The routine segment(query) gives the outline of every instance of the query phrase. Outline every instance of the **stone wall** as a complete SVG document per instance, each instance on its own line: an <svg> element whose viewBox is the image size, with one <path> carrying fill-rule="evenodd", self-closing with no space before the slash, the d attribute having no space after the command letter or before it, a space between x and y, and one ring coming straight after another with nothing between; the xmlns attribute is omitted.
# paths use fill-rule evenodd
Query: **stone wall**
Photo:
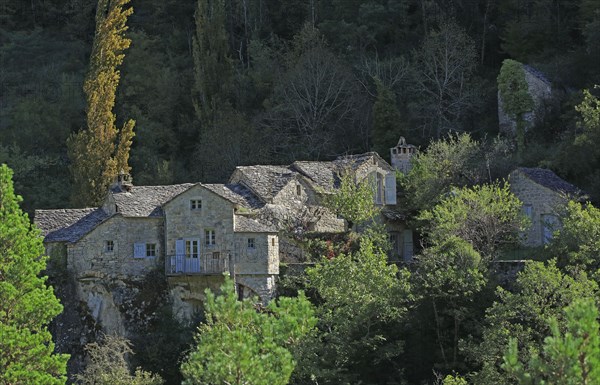
<svg viewBox="0 0 600 385"><path fill-rule="evenodd" d="M279 273L278 238L275 234L257 233L235 233L235 239L234 266L233 270L236 276L241 275L246 275L267 274L271 275ZM248 239L254 239L254 248L248 248Z"/></svg>
<svg viewBox="0 0 600 385"><path fill-rule="evenodd" d="M232 203L201 186L195 186L175 198L164 206L165 218L166 256L176 255L176 240L181 239L200 239L200 254L217 251L228 252L232 251L235 239L233 231L234 227L233 219L234 207ZM215 246L206 246L205 230L213 230L215 234ZM202 205L201 209L191 209L190 200L200 200Z"/></svg>
<svg viewBox="0 0 600 385"><path fill-rule="evenodd" d="M141 279L145 274L161 265L160 255L164 247L162 218L130 218L117 215L112 217L97 227L74 244L69 244L67 248L67 269L77 279L89 277L94 278L109 277L113 279ZM156 245L157 257L134 258L134 243L151 243ZM106 248L106 241L113 241L113 250L109 252Z"/></svg>
<svg viewBox="0 0 600 385"><path fill-rule="evenodd" d="M544 236L543 232L544 226L542 215L552 215L558 217L561 207L566 206L566 199L558 193L536 183L517 170L511 174L509 179L510 185L510 189L523 203L523 207L531 206L531 226L524 234L524 239L523 243L527 246L540 246L544 244Z"/></svg>
<svg viewBox="0 0 600 385"><path fill-rule="evenodd" d="M556 103L553 91L552 86L547 80L540 77L540 74L536 74L530 70L525 66L522 67L525 74L525 79L528 85L529 92L534 102L534 107L532 111L524 114L523 118L525 122L525 128L526 132L530 128L542 122L548 110ZM502 99L498 91L497 99L498 101L498 109L499 127L501 132L512 137L516 136L516 120L511 117L504 111Z"/></svg>

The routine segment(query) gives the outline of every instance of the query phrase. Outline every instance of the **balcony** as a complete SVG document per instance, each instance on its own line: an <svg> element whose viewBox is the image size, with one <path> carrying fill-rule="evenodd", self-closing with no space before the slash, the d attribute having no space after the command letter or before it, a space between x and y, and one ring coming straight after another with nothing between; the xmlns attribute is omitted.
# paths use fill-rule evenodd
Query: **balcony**
<svg viewBox="0 0 600 385"><path fill-rule="evenodd" d="M166 275L220 275L229 271L229 251L213 251L215 252L203 253L198 256L180 255L167 256L165 266Z"/></svg>

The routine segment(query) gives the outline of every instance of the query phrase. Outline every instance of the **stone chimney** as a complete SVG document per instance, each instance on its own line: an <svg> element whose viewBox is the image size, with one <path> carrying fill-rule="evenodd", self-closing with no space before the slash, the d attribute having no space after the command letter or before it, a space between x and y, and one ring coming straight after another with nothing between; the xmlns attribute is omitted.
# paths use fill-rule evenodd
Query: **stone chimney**
<svg viewBox="0 0 600 385"><path fill-rule="evenodd" d="M417 152L417 147L413 145L406 143L405 137L400 137L398 144L394 147L390 149L391 155L391 164L393 168L403 173L403 174L407 174L410 170L412 168L411 159Z"/></svg>
<svg viewBox="0 0 600 385"><path fill-rule="evenodd" d="M130 192L133 188L132 178L130 174L126 173L122 169L117 176L116 180L111 186L111 190L114 192Z"/></svg>

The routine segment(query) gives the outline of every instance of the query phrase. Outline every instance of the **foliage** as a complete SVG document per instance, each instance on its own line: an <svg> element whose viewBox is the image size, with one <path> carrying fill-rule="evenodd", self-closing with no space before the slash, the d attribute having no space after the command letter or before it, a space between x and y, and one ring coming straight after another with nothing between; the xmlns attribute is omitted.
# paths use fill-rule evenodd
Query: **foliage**
<svg viewBox="0 0 600 385"><path fill-rule="evenodd" d="M434 30L427 35L421 46L414 54L414 90L416 102L415 107L418 116L423 126L423 131L438 139L447 133L460 127L461 122L479 103L478 92L474 80L474 73L477 63L477 55L474 42L462 28L451 20L442 24L439 29Z"/></svg>
<svg viewBox="0 0 600 385"><path fill-rule="evenodd" d="M351 254L341 254L331 259L323 258L315 267L307 270L309 286L318 293L319 301L317 312L319 319L319 335L307 340L299 349L300 363L296 378L307 380L313 377L320 383L332 383L383 382L396 376L400 370L397 364L397 359L402 350L402 342L399 335L403 319L413 299L409 282L409 272L405 269L400 270L394 265L388 265L385 246L381 242L382 235L376 232L368 232L361 237L359 250Z"/></svg>
<svg viewBox="0 0 600 385"><path fill-rule="evenodd" d="M505 59L499 73L497 80L499 93L504 111L510 116L516 120L516 131L518 147L521 152L524 146L524 138L526 127L523 115L528 112L531 112L534 107L534 103L529 91L529 87L526 81L524 69L522 64L516 61L509 59Z"/></svg>
<svg viewBox="0 0 600 385"><path fill-rule="evenodd" d="M84 385L160 385L164 383L160 377L137 368L132 376L127 363L127 356L133 353L130 342L125 338L118 336L104 335L100 344L96 342L87 344L85 348L88 356L88 362L83 373L75 376L79 384Z"/></svg>
<svg viewBox="0 0 600 385"><path fill-rule="evenodd" d="M377 91L377 96L373 108L373 126L372 143L375 151L382 155L387 154L390 148L394 146L398 139L403 134L405 130L402 126L401 120L401 115L398 109L396 97L392 90L386 87L380 79L374 78Z"/></svg>
<svg viewBox="0 0 600 385"><path fill-rule="evenodd" d="M375 217L380 210L374 203L374 181L367 179L361 182L356 181L354 174L349 170L345 170L339 174L340 182L339 188L332 194L326 195L324 203L328 207L336 214L345 219L348 223L348 227L352 229L354 225L358 225Z"/></svg>
<svg viewBox="0 0 600 385"><path fill-rule="evenodd" d="M30 384L51 385L65 384L66 363L69 355L55 354L51 335L47 328L48 323L61 312L62 308L51 287L46 286L46 277L39 276L46 266L47 257L43 257L44 247L38 230L32 227L26 214L22 213L19 204L21 198L14 193L12 182L12 171L5 165L0 165L0 337L0 383L20 385Z"/></svg>
<svg viewBox="0 0 600 385"><path fill-rule="evenodd" d="M597 280L600 278L599 274L600 264L599 256L600 254L600 210L590 204L582 205L581 203L570 201L567 206L565 215L562 218L562 228L558 230L556 235L549 246L549 252L558 258L560 265L569 267L575 270L581 270L585 271Z"/></svg>
<svg viewBox="0 0 600 385"><path fill-rule="evenodd" d="M296 363L289 349L306 335L310 334L316 322L314 311L302 292L295 298L282 297L270 303L264 310L259 311L251 299L238 300L231 280L227 278L221 288L221 295L217 296L207 289L205 305L206 323L200 325L196 339L197 344L181 367L185 385L210 383L245 384L287 384Z"/></svg>
<svg viewBox="0 0 600 385"><path fill-rule="evenodd" d="M133 12L132 8L123 9L131 0L120 0L116 1L100 0L96 13L96 32L90 60L90 67L84 84L87 106L87 130L83 130L71 136L68 141L69 153L72 163L73 186L71 198L73 205L80 207L100 205L108 188L120 171L129 172L128 159L134 133L133 128L136 123L132 120L127 121L119 131L115 126L116 118L112 111L115 104L116 90L120 77L120 72L116 69L123 63L124 53L132 41L124 37L127 19Z"/></svg>
<svg viewBox="0 0 600 385"><path fill-rule="evenodd" d="M546 264L539 262L528 262L523 271L519 273L511 291L499 287L496 291L498 300L486 311L485 325L481 333L481 340L470 338L463 343L462 349L470 361L477 364L479 368L471 377L472 383L487 385L513 384L515 380L514 376L509 376L501 369L502 359L510 338L517 339L519 348L519 356L523 357L527 349L541 350L544 338L550 332L547 321L553 317L562 319L562 309L577 299L586 298L593 298L597 295L598 287L596 283L588 279L584 272L572 277L563 273L557 267L553 260Z"/></svg>
<svg viewBox="0 0 600 385"><path fill-rule="evenodd" d="M468 134L461 134L457 135L449 135L447 138L431 142L426 152L420 152L412 160L413 167L407 175L401 176L400 184L408 201L408 206L415 212L430 208L440 201L443 196L451 191L453 187L469 186L481 182L483 177L481 166L483 157L481 144Z"/></svg>
<svg viewBox="0 0 600 385"><path fill-rule="evenodd" d="M527 221L521 212L521 201L510 192L508 184L501 185L497 184L468 187L454 190L437 205L433 209L422 212L419 218L430 223L426 232L431 243L435 245L441 244L450 237L457 237L469 242L482 257L489 261L497 257L500 249L514 244L518 241L519 233L527 225Z"/></svg>
<svg viewBox="0 0 600 385"><path fill-rule="evenodd" d="M503 368L518 379L520 385L548 384L574 385L579 384L596 384L600 378L600 325L598 321L598 309L593 299L578 299L564 309L564 321L566 329L560 325L558 319L553 318L549 321L551 336L546 337L541 352L533 348L529 353L530 357L524 364L519 361L519 352L516 339L511 339L508 350L505 354Z"/></svg>
<svg viewBox="0 0 600 385"><path fill-rule="evenodd" d="M480 256L467 241L455 236L450 236L424 251L416 258L415 269L411 277L413 282L414 291L419 294L421 302L426 306L432 306L433 310L434 326L437 342L439 356L445 369L456 368L459 362L458 340L460 336L465 335L463 322L478 313L473 309L473 303L487 282L486 276L487 269Z"/></svg>

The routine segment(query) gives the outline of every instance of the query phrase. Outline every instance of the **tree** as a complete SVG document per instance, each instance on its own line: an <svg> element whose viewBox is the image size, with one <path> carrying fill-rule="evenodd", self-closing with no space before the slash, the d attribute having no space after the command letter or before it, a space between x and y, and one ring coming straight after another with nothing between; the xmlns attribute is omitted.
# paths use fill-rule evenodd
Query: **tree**
<svg viewBox="0 0 600 385"><path fill-rule="evenodd" d="M356 181L354 175L351 170L344 170L338 175L340 179L340 186L334 193L325 197L325 205L331 209L336 214L347 220L349 229L353 229L354 225L357 225L374 218L380 210L374 203L373 181L367 179L361 182Z"/></svg>
<svg viewBox="0 0 600 385"><path fill-rule="evenodd" d="M96 342L87 344L85 348L88 356L88 362L82 374L75 375L79 384L84 385L162 385L163 381L158 375L154 375L150 373L137 368L133 376L130 372L126 357L133 353L130 342L123 337L117 336L104 335L100 344Z"/></svg>
<svg viewBox="0 0 600 385"><path fill-rule="evenodd" d="M233 282L227 278L221 288L221 293L218 297L207 288L205 306L206 322L200 325L196 339L197 344L181 367L185 385L204 384L287 384L296 364L289 349L313 329L316 321L312 307L302 292L295 298L282 297L272 302L263 310L258 310L252 299L237 300Z"/></svg>
<svg viewBox="0 0 600 385"><path fill-rule="evenodd" d="M132 8L123 9L131 0L99 0L96 15L96 32L92 49L90 67L84 84L87 106L87 130L82 130L68 139L69 156L72 162L71 169L73 177L72 202L74 206L98 206L104 199L108 186L113 182L120 171L129 172L130 168L128 164L129 152L134 134L133 129L135 124L134 120L128 120L119 131L115 126L116 118L112 111L115 104L115 96L120 77L119 67L124 59L124 52L132 42L124 37L127 19L133 12Z"/></svg>
<svg viewBox="0 0 600 385"><path fill-rule="evenodd" d="M477 65L477 56L473 40L469 37L465 31L453 22L447 22L442 24L439 30L435 30L428 34L419 49L414 53L413 66L413 84L416 102L414 107L423 126L423 136L427 138L427 133L433 133L434 137L438 139L451 130L456 130L460 127L459 123L478 105L477 90L473 81L475 69Z"/></svg>
<svg viewBox="0 0 600 385"><path fill-rule="evenodd" d="M534 102L529 92L529 87L526 80L523 65L520 63L510 59L504 60L497 79L501 105L505 112L514 119L516 120L516 128L517 148L520 154L524 150L526 125L524 114L533 110L534 106Z"/></svg>
<svg viewBox="0 0 600 385"><path fill-rule="evenodd" d="M273 135L274 151L284 161L303 159L318 159L361 146L365 148L368 139L361 130L365 127L360 112L364 105L358 83L348 67L327 46L319 31L307 24L295 37L291 49L285 53L284 70L274 88L274 94L266 113L265 124Z"/></svg>
<svg viewBox="0 0 600 385"><path fill-rule="evenodd" d="M39 231L31 225L28 218L19 207L20 197L14 194L12 179L12 171L5 165L0 165L0 337L0 385L24 385L29 384L52 385L65 384L68 355L54 353L54 346L51 335L47 328L48 323L63 310L51 287L46 285L46 277L38 276L46 267L47 258L43 256L45 251Z"/></svg>
<svg viewBox="0 0 600 385"><path fill-rule="evenodd" d="M429 222L426 232L429 242L435 245L439 245L454 236L469 242L473 247L485 260L490 261L496 258L502 248L516 244L520 233L528 222L521 212L521 201L510 192L507 182L502 186L498 184L467 187L453 190L437 205L433 209L424 211L419 215L419 219Z"/></svg>
<svg viewBox="0 0 600 385"><path fill-rule="evenodd" d="M407 201L408 210L414 212L432 208L436 204L455 187L471 186L486 180L485 175L483 145L468 134L456 134L436 141L432 141L425 152L420 152L412 160L413 167L408 174L400 176L400 184Z"/></svg>
<svg viewBox="0 0 600 385"><path fill-rule="evenodd" d="M484 326L481 332L481 340L470 338L463 342L462 349L470 361L476 364L479 369L470 377L471 383L486 385L497 385L514 384L516 378L501 369L502 357L511 338L518 340L519 357L524 357L529 349L541 351L544 339L550 332L547 321L554 317L562 321L562 309L580 298L596 298L598 291L598 285L583 273L572 276L562 273L556 266L556 261L552 260L545 264L541 262L528 262L523 271L518 274L516 281L510 291L499 287L496 290L496 300L492 306L486 310Z"/></svg>
<svg viewBox="0 0 600 385"><path fill-rule="evenodd" d="M585 271L598 281L600 277L599 273L600 265L600 210L589 204L583 205L580 203L572 201L567 204L565 215L561 218L562 224L562 228L558 230L549 247L550 254L557 257L560 265L568 267L571 270L578 270Z"/></svg>
<svg viewBox="0 0 600 385"><path fill-rule="evenodd" d="M377 96L373 108L373 121L372 142L374 150L380 154L388 154L389 148L393 147L404 130L401 123L402 119L397 104L395 94L378 79L376 77L375 82L377 90Z"/></svg>
<svg viewBox="0 0 600 385"><path fill-rule="evenodd" d="M307 270L309 287L317 293L320 304L316 311L319 316L318 333L314 338L306 340L300 350L300 361L298 377L307 380L314 376L319 383L331 384L364 382L371 383L384 383L392 378L396 381L399 370L398 358L402 351L401 331L404 318L410 305L413 300L409 281L410 273L405 269L399 270L395 265L387 263L385 233L371 230L366 232L361 236L359 250L351 253L338 255L330 259L324 257L315 267Z"/></svg>
<svg viewBox="0 0 600 385"><path fill-rule="evenodd" d="M546 337L541 352L533 347L529 352L529 357L523 364L519 359L519 351L516 339L511 339L509 347L504 356L503 368L509 373L517 378L520 385L548 384L575 385L584 384L597 384L600 378L600 325L598 321L599 312L594 299L578 299L564 309L564 322L559 322L558 318L551 318L549 322L551 336ZM562 324L566 324L566 329Z"/></svg>
<svg viewBox="0 0 600 385"><path fill-rule="evenodd" d="M463 322L476 316L478 312L473 309L474 301L487 282L486 276L487 268L481 260L479 253L466 241L455 236L450 236L424 251L416 257L415 270L411 276L415 292L419 294L421 301L433 309L434 327L437 341L439 357L442 361L444 369L456 368L459 363L459 338L465 334Z"/></svg>

